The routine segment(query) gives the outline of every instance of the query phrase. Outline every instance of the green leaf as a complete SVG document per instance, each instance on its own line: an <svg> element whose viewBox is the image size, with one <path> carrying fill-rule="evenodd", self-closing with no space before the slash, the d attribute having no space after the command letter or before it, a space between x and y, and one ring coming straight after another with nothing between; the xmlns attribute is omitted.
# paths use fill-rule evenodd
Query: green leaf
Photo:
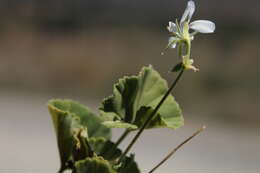
<svg viewBox="0 0 260 173"><path fill-rule="evenodd" d="M160 101L168 89L167 82L150 66L148 67L144 67L138 76L124 77L123 79L119 79L118 83L115 84L113 90L113 95L108 97L104 99L100 108L101 116L109 122L102 122L108 127L116 127L129 128L129 124L136 126L140 128ZM165 101L158 111L155 117L152 121L146 128L154 128L165 127L175 129L181 127L183 124L183 119L182 115L181 110L178 104L174 99L171 94ZM119 122L124 123L128 124L119 124ZM116 123L111 123L112 120Z"/></svg>
<svg viewBox="0 0 260 173"><path fill-rule="evenodd" d="M75 164L75 173L116 173L116 172L112 167L108 161L103 159L102 157L95 157L91 158L86 158L85 160L77 161Z"/></svg>
<svg viewBox="0 0 260 173"><path fill-rule="evenodd" d="M134 155L132 154L131 153L130 157L125 157L120 168L118 169L118 173L140 173L141 171L139 169L137 164L134 160Z"/></svg>
<svg viewBox="0 0 260 173"><path fill-rule="evenodd" d="M89 140L91 146L99 156L101 156L105 159L109 161L110 161L111 164L117 164L116 159L117 159L121 156L122 152L120 149L118 149L114 143L110 141L107 141L103 138L92 138ZM114 167L116 169L118 173L140 173L140 171L138 167L136 162L134 160L134 155L129 156L131 157L125 157L122 162L118 165L113 165L113 169Z"/></svg>
<svg viewBox="0 0 260 173"><path fill-rule="evenodd" d="M54 100L51 100L48 105L49 105L49 108L57 108L55 109L59 112L65 112L70 115L74 115L80 118L80 121L82 125L88 129L88 136L91 137L99 137L101 136L107 138L105 139L110 139L111 135L111 133L109 129L105 127L101 124L102 122L101 118L90 111L90 109L79 103L71 100L65 100L58 99Z"/></svg>
<svg viewBox="0 0 260 173"><path fill-rule="evenodd" d="M74 116L69 116L64 112L59 112L55 110L57 109L50 109L50 111L53 116L53 120L56 132L61 162L61 167L60 169L61 171L69 168L69 164L68 164L73 158L72 159L73 148L76 144L76 142L73 136L73 130L78 128L79 127L80 127L78 118Z"/></svg>
<svg viewBox="0 0 260 173"><path fill-rule="evenodd" d="M87 157L92 157L94 156L94 152L91 147L89 143L87 133L87 129L81 128L75 133L74 138L76 142L76 144L77 145L73 146L73 151L72 156L73 154L73 160L71 161L76 161L84 159Z"/></svg>
<svg viewBox="0 0 260 173"><path fill-rule="evenodd" d="M93 114L89 109L78 103L70 100L62 100L56 99L58 100L52 100L48 103L48 107L52 117L56 133L58 144L61 162L61 167L60 172L71 167L70 163L86 157L91 155L91 148L89 148L87 138L90 137L101 137L105 139L110 139L111 134L109 129L102 125L102 121L101 118Z"/></svg>
<svg viewBox="0 0 260 173"><path fill-rule="evenodd" d="M137 126L129 123L126 123L121 121L115 120L118 119L119 119L121 118L114 113L112 112L104 112L101 110L100 109L100 114L104 121L102 124L109 128L126 128L130 130L133 130L138 128ZM118 117L116 119L115 118L115 117Z"/></svg>
<svg viewBox="0 0 260 173"><path fill-rule="evenodd" d="M105 159L111 161L113 161L117 159L121 156L122 153L121 150L116 147L114 143L101 137L97 138L90 138L89 142L91 146L95 152L98 156L102 156Z"/></svg>
<svg viewBox="0 0 260 173"><path fill-rule="evenodd" d="M139 128L135 125L129 123L125 123L120 121L106 121L102 123L104 125L109 128L126 128L132 130Z"/></svg>

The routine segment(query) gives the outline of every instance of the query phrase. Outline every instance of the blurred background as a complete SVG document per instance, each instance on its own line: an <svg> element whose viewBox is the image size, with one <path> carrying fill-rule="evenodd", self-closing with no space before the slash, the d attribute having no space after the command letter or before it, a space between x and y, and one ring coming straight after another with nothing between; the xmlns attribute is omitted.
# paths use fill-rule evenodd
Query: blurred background
<svg viewBox="0 0 260 173"><path fill-rule="evenodd" d="M106 96L112 94L112 85L122 76L138 73L142 66L152 64L170 83L176 75L168 73L169 69L179 61L176 55L176 50L170 50L163 56L159 55L167 43L169 34L166 29L169 20L180 19L186 6L187 1L175 0L154 1L140 0L111 0L107 1L95 0L0 0L0 134L1 138L0 151L0 173L56 173L59 167L59 159L55 136L51 119L46 106L48 100L54 98L68 98L77 100L97 111L100 101ZM192 20L201 19L206 19L214 21L217 27L216 32L210 35L198 34L193 42L192 55L195 60L195 65L201 70L197 73L186 72L173 93L183 110L186 125L174 132L168 129L147 130L131 151L136 152L136 159L143 172L147 172L162 159L165 154L203 125L207 126L207 130L197 137L179 151L163 166L157 172L167 173L172 172L185 173L189 172L198 173L260 173L260 125L260 96L259 92L260 82L259 74L260 54L259 48L260 42L260 0L245 1L241 0L217 1L197 0L197 8ZM114 130L115 138L121 134L122 130ZM124 142L122 149L128 144Z"/></svg>

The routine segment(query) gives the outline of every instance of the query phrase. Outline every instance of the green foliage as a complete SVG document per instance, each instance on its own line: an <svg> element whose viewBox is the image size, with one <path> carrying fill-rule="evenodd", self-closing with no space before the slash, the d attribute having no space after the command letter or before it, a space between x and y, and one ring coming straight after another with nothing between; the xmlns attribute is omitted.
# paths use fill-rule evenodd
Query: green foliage
<svg viewBox="0 0 260 173"><path fill-rule="evenodd" d="M98 155L102 156L105 159L110 161L110 163L114 164L113 167L118 173L140 173L140 171L137 164L134 160L134 155L132 155L129 157L125 157L125 158L122 162L122 163L117 164L116 159L117 159L121 156L122 152L120 149L118 149L114 143L110 141L106 141L101 138L93 138L91 139L90 140L90 144L91 146L97 154Z"/></svg>
<svg viewBox="0 0 260 173"><path fill-rule="evenodd" d="M138 129L137 125L131 124L129 123L125 123L118 120L113 120L115 121L107 121L103 122L103 126L104 125L109 128L122 128L131 129L133 130ZM104 114L103 112L102 114Z"/></svg>
<svg viewBox="0 0 260 173"><path fill-rule="evenodd" d="M191 59L191 42L197 33L212 33L215 29L215 23L205 20L196 21L189 23L195 9L195 3L191 0L189 0L185 11L179 23L176 18L176 23L170 22L167 28L171 34L167 48L175 48L178 44L179 56L183 61L172 68L171 72L179 72L176 78L169 89L167 83L152 66L144 67L137 76L128 76L121 79L113 86L113 94L102 101L100 109L100 116L97 116L86 107L76 102L69 100L51 100L48 105L49 110L52 116L58 143L61 165L59 173L63 173L65 169L70 169L74 173L141 173L134 159L134 155L132 153L129 158L127 154L145 129L160 128L166 128L175 129L181 127L184 123L182 112L178 104L170 93L172 92L185 70L190 70L199 71L193 64L193 59ZM122 153L118 146L130 132L135 130L139 130ZM111 135L110 128L124 128L126 129L122 136L115 143L111 141ZM156 169L172 155L179 148L203 130L203 127L175 149L161 162L149 172L153 172ZM195 32L189 33L192 28Z"/></svg>
<svg viewBox="0 0 260 173"><path fill-rule="evenodd" d="M73 170L73 173L85 173L90 172L97 173L95 172L108 173L122 173L121 169L128 170L133 170L133 173L140 173L139 169L133 159L128 163L121 163L124 167L123 169L120 162L119 167L116 161L121 155L122 151L112 142L110 140L111 133L109 129L102 124L101 117L94 115L89 109L82 105L76 102L69 100L51 100L48 105L49 110L52 116L57 138L61 162L61 167L59 172L62 173L64 170L69 169ZM126 159L131 159L127 157Z"/></svg>
<svg viewBox="0 0 260 173"><path fill-rule="evenodd" d="M57 138L60 156L61 162L61 170L64 170L70 168L70 163L86 157L91 155L91 150L88 146L88 137L101 137L105 140L110 138L111 134L109 129L102 125L100 117L94 115L89 109L78 103L70 100L51 100L48 105L49 110L52 116Z"/></svg>
<svg viewBox="0 0 260 173"><path fill-rule="evenodd" d="M103 124L110 128L127 128L133 130L140 128L144 123L150 114L155 108L162 98L168 89L167 82L160 76L158 72L154 70L151 66L147 67L144 67L138 76L123 77L123 79L119 79L118 83L115 84L113 90L113 95L103 100L100 110L101 114L106 120ZM146 128L150 128L165 127L175 129L181 127L183 124L183 119L181 111L178 105L171 94L165 101L156 114L150 123Z"/></svg>
<svg viewBox="0 0 260 173"><path fill-rule="evenodd" d="M129 157L125 157L120 168L118 169L118 173L140 173L140 171L137 164L134 160L134 156L133 154Z"/></svg>
<svg viewBox="0 0 260 173"><path fill-rule="evenodd" d="M105 160L101 157L94 157L92 158L87 158L84 160L79 161L75 163L75 173L116 173L116 172L112 167L110 163L106 160Z"/></svg>
<svg viewBox="0 0 260 173"><path fill-rule="evenodd" d="M140 170L139 170L137 165L135 161L134 163L134 157L132 154L131 157L126 157L122 163L122 164L117 167L112 165L111 163L101 157L86 158L85 160L77 161L75 164L75 173L140 173Z"/></svg>
<svg viewBox="0 0 260 173"><path fill-rule="evenodd" d="M64 170L68 168L69 166L68 164L71 159L72 161L73 153L73 148L76 144L75 138L72 136L74 135L73 128L76 129L79 127L79 120L77 117L73 116L66 116L66 114L61 112L55 112L55 109L50 110L50 111L53 116L53 120L56 132L57 139L61 162L61 170Z"/></svg>
<svg viewBox="0 0 260 173"><path fill-rule="evenodd" d="M106 140L103 138L91 138L90 141L90 146L92 147L96 154L101 156L105 159L111 161L113 161L120 157L121 153L122 154L121 150L116 147L114 143L108 140Z"/></svg>
<svg viewBox="0 0 260 173"><path fill-rule="evenodd" d="M111 136L110 128L125 128L129 130L136 130L142 127L147 119L155 109L158 104L168 90L167 82L150 66L144 67L138 76L125 77L115 84L113 90L113 95L103 100L100 110L100 116L96 116L90 109L78 103L71 100L51 100L48 105L49 110L51 114L56 133L60 156L61 164L60 173L67 169L71 170L75 173L141 173L134 159L134 155L127 156L123 155L121 150L117 147L120 142L115 143L110 140ZM169 95L148 125L145 129L152 128L165 127L175 129L183 125L183 119L181 111L178 104L174 99L172 95Z"/></svg>
<svg viewBox="0 0 260 173"><path fill-rule="evenodd" d="M58 122L57 122L55 117L57 117L56 113L59 114L63 113L64 114L71 116L75 116L79 118L82 126L87 127L89 137L99 137L101 136L107 138L105 139L109 139L111 136L110 130L106 128L102 125L99 123L102 121L100 117L96 116L95 114L90 111L90 109L79 103L71 100L64 100L58 99L54 100L50 100L48 106L50 111L52 115L54 122L54 124L55 128Z"/></svg>

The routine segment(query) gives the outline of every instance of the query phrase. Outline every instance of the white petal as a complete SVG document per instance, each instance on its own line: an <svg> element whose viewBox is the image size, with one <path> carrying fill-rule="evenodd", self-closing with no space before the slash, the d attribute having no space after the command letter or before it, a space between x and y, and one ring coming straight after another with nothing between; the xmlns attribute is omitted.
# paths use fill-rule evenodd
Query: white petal
<svg viewBox="0 0 260 173"><path fill-rule="evenodd" d="M181 24L185 21L190 21L191 18L195 10L195 5L194 1L190 0L189 2L188 0L187 6L184 12L180 22Z"/></svg>
<svg viewBox="0 0 260 173"><path fill-rule="evenodd" d="M168 46L171 48L175 48L179 39L175 37L170 37L168 41Z"/></svg>
<svg viewBox="0 0 260 173"><path fill-rule="evenodd" d="M206 20L199 20L195 21L191 23L190 24L190 28L198 32L203 33L213 33L215 29L215 24L213 22Z"/></svg>
<svg viewBox="0 0 260 173"><path fill-rule="evenodd" d="M168 31L171 32L177 32L177 28L176 24L170 21L168 26L167 27Z"/></svg>
<svg viewBox="0 0 260 173"><path fill-rule="evenodd" d="M171 44L170 47L171 48L176 48L177 43L173 43L175 44Z"/></svg>

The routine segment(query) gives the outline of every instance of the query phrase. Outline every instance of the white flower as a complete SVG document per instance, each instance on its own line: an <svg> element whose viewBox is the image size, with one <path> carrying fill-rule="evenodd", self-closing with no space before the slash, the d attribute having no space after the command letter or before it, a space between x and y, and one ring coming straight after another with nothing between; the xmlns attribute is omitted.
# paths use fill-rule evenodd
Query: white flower
<svg viewBox="0 0 260 173"><path fill-rule="evenodd" d="M176 23L174 23L170 21L168 26L167 28L169 32L173 34L169 39L168 47L173 48L177 47L176 46L180 41L189 39L191 41L196 33L213 33L215 29L215 24L212 22L208 20L197 20L193 22L190 23L190 21L195 10L195 5L194 1L190 0L189 2L188 0L187 6L185 10L179 24L177 20ZM189 29L191 29L195 31L196 32L190 33L189 34Z"/></svg>

